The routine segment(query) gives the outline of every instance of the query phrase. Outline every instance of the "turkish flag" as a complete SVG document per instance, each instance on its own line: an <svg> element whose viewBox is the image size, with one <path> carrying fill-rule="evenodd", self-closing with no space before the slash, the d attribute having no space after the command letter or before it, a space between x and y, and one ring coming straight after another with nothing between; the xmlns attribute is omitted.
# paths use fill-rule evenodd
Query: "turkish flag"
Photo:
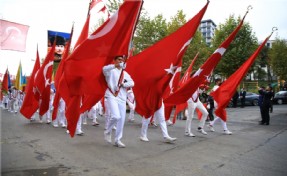
<svg viewBox="0 0 287 176"><path fill-rule="evenodd" d="M34 85L36 92L36 99L41 100L39 111L39 115L43 115L47 112L49 108L50 94L50 86L52 77L53 67L54 57L56 42L57 39L56 39L53 44L52 48L51 49L48 53L44 61L44 62L37 73L36 77L34 81Z"/></svg>
<svg viewBox="0 0 287 176"><path fill-rule="evenodd" d="M61 78L59 90L61 95L67 104L66 116L68 121L68 128L73 138L80 112L80 106L81 97L84 95L88 97L83 104L83 111L88 110L102 98L107 87L105 79L102 70L103 66L111 63L116 55L128 55L129 44L133 35L136 23L138 19L143 1L124 1L117 12L83 42L79 45L67 59L65 62L63 74Z"/></svg>
<svg viewBox="0 0 287 176"><path fill-rule="evenodd" d="M90 3L90 10L94 8L98 10L96 11L100 11L105 5L103 1L101 0L92 0Z"/></svg>
<svg viewBox="0 0 287 176"><path fill-rule="evenodd" d="M135 83L133 90L135 95L136 103L136 112L143 116L143 117L148 118L153 115L155 111L156 111L161 107L164 94L164 92L167 88L171 79L176 72L177 68L181 66L182 59L182 55L186 48L188 46L192 39L208 6L209 2L201 9L199 13L190 20L176 31L145 50L137 55L130 58L127 63L127 71L131 76Z"/></svg>
<svg viewBox="0 0 287 176"><path fill-rule="evenodd" d="M70 48L72 40L74 28L74 25L73 25L71 30L70 39L66 45L65 48L62 58L62 59L58 67L55 77L55 86L56 90L57 90L58 90L60 79L62 75L63 71L64 65L65 60L68 58L70 50ZM53 105L53 107L52 120L55 120L57 115L59 103L60 101L60 95L59 91L56 91L54 98Z"/></svg>
<svg viewBox="0 0 287 176"><path fill-rule="evenodd" d="M38 49L37 48L36 59L33 70L31 75L26 89L26 93L25 97L23 101L23 103L20 110L20 113L28 119L30 119L32 115L36 112L39 107L39 104L37 99L35 98L34 93L34 81L36 74L40 68L40 59L38 51Z"/></svg>
<svg viewBox="0 0 287 176"><path fill-rule="evenodd" d="M246 15L245 15L238 26L236 28L229 36L220 46L207 60L193 75L190 79L188 79L186 83L173 94L166 99L165 98L164 103L172 105L175 105L187 102L187 101L193 94L200 85L200 84L204 83L206 79L207 79L214 69L219 62L222 56L225 52L228 47L233 40L243 24Z"/></svg>
<svg viewBox="0 0 287 176"><path fill-rule="evenodd" d="M0 49L3 50L11 50L20 51L24 52L26 49L26 41L27 35L29 28L29 26L21 24L8 21L4 20L0 20L1 25L0 26L1 42Z"/></svg>
<svg viewBox="0 0 287 176"><path fill-rule="evenodd" d="M239 69L235 72L226 80L222 83L217 90L211 93L218 106L216 110L215 109L215 114L219 117L224 121L228 120L227 119L226 113L225 109L229 103L235 92L237 87L245 76L251 66L254 62L256 58L271 36L272 34L265 39L265 40L252 55L248 60L243 63Z"/></svg>
<svg viewBox="0 0 287 176"><path fill-rule="evenodd" d="M108 10L104 2L102 1L104 0L92 0L90 4L90 11L93 10L95 10L97 13L102 12L106 14L106 13L109 14L108 11Z"/></svg>
<svg viewBox="0 0 287 176"><path fill-rule="evenodd" d="M178 85L180 80L180 76L182 68L182 59L179 65L176 69L163 95L163 99L167 98L170 95L175 91L178 89ZM165 115L165 120L169 120L173 109L173 106L166 106L164 103L165 109L164 107ZM181 54L182 55L178 57L181 58L182 58L187 48L186 46L184 53L183 51ZM175 118L173 121L174 124L175 120Z"/></svg>
<svg viewBox="0 0 287 176"><path fill-rule="evenodd" d="M74 47L75 49L84 41L88 38L89 28L90 15L88 15L88 16L85 23L83 27L80 35Z"/></svg>
<svg viewBox="0 0 287 176"><path fill-rule="evenodd" d="M190 65L181 79L178 85L180 87L182 87L190 77L191 71L192 73L192 69L194 65L194 64L197 59L199 53L198 52L192 61ZM176 105L176 106L173 119L173 123L175 123L176 118L178 114L179 113L185 109L187 108L187 102L184 102L184 103Z"/></svg>

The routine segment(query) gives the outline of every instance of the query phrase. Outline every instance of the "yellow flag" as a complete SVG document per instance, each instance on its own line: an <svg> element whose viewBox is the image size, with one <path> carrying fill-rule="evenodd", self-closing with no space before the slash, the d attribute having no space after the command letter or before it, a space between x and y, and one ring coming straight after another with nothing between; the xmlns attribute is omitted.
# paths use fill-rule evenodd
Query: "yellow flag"
<svg viewBox="0 0 287 176"><path fill-rule="evenodd" d="M16 77L15 84L16 89L21 90L22 90L22 69L21 62L20 62L17 73Z"/></svg>

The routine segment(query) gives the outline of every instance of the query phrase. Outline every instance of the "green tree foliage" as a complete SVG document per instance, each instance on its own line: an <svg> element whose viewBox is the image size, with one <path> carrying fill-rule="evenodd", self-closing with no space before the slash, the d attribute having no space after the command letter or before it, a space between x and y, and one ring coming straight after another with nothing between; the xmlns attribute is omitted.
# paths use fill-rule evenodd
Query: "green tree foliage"
<svg viewBox="0 0 287 176"><path fill-rule="evenodd" d="M151 46L164 37L167 36L167 23L166 21L161 14L157 15L154 19L152 19L146 14L148 13L143 13L140 18L138 22L136 31L135 32L135 36L133 42L133 43L135 47L135 53L138 53L142 51L146 48Z"/></svg>
<svg viewBox="0 0 287 176"><path fill-rule="evenodd" d="M272 68L274 72L279 78L281 80L286 80L287 78L287 44L286 40L280 39L278 37L272 45L272 47L270 51L271 65Z"/></svg>
<svg viewBox="0 0 287 176"><path fill-rule="evenodd" d="M151 19L146 12L142 12L141 16L136 29L135 36L133 41L136 49L136 53L140 52L146 48L151 46L163 38L179 29L183 25L187 22L186 17L182 10L180 10L171 18L168 24L161 14L157 15L154 19ZM183 73L189 66L192 60L198 51L200 53L197 60L195 64L195 69L199 68L200 66L206 59L210 54L210 48L207 47L205 41L203 41L200 31L197 31L193 38L189 47L184 56L183 61Z"/></svg>
<svg viewBox="0 0 287 176"><path fill-rule="evenodd" d="M169 23L168 24L168 34L170 34L174 32L179 28L186 23L187 19L186 21L186 16L183 12L182 10L179 10L175 16L171 17L171 19Z"/></svg>
<svg viewBox="0 0 287 176"><path fill-rule="evenodd" d="M269 47L265 46L264 46L261 51L259 55L259 58L256 63L255 75L258 77L255 77L259 80L263 80L267 75L267 79L269 82L272 81L272 78L270 70L270 62L269 51ZM267 67L267 72L262 69L263 67Z"/></svg>
<svg viewBox="0 0 287 176"><path fill-rule="evenodd" d="M233 41L227 49L221 60L215 70L215 74L218 74L224 77L227 77L234 73L248 58L252 55L258 46L257 41L257 39L252 31L252 27L247 23L245 22L241 28L237 35ZM227 38L232 32L239 24L241 20L239 16L236 20L234 16L234 15L230 15L228 19L225 22L225 24L220 24L215 32L215 36L212 42L212 46L214 47L214 51L217 47L219 47L222 42L227 39ZM251 72L254 69L250 69Z"/></svg>

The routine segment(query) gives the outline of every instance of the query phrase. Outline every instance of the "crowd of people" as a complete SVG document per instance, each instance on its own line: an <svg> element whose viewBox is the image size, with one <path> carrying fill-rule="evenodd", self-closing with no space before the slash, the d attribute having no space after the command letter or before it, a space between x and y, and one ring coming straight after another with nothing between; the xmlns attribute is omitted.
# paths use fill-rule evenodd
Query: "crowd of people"
<svg viewBox="0 0 287 176"><path fill-rule="evenodd" d="M134 85L134 82L129 74L125 70L126 64L124 56L116 56L114 59L114 63L103 67L103 71L108 87L103 98L88 111L81 114L78 121L75 134L81 136L85 135L82 129L82 124L87 124L87 119L91 119L93 127L100 125L97 119L100 115L105 118L105 125L104 138L109 144L113 144L118 147L123 148L127 146L122 141L127 109L126 106L130 107L129 108L128 122L134 122L135 118L134 117L136 105L135 97L132 89ZM207 136L206 126L210 132L214 132L214 126L218 120L221 122L224 134L229 135L233 133L227 128L227 123L213 113L213 112L217 107L217 102L213 100L212 96L208 95L206 91L210 88L206 85L201 85L194 93L187 102L188 105L184 113L186 117L185 135L188 137L195 137L195 134L192 133L191 124L197 108L201 113L198 124L197 132ZM163 100L161 108L156 111L153 116L148 118L142 117L142 125L139 139L144 142L149 142L147 134L149 125L155 125L156 127L155 120L157 122L161 130L164 141L171 144L177 140L169 135L167 126L172 125L171 121L165 119ZM51 87L49 110L43 116L39 116L39 122L42 123L52 124L54 128L61 127L66 129L67 125L67 121L65 115L65 101L60 98L56 119L52 120L53 102L56 89ZM262 119L259 123L262 125L269 125L270 121L270 117L269 113L272 100L271 100L274 95L272 88L269 86L265 88L260 86L259 90L260 97L259 101L259 105ZM3 108L13 113L17 113L23 102L25 93L16 89L15 87L11 87L8 92L4 97L1 103ZM244 100L246 93L244 87L240 92L234 95L233 99L237 100L239 98ZM215 81L215 85L210 92L217 90L222 83L222 79L218 78ZM29 121L34 122L37 117L36 112ZM112 142L112 137L114 134L114 142ZM244 107L244 101L240 104ZM70 133L67 129L66 133ZM238 105L232 104L236 107ZM210 122L206 125L204 124Z"/></svg>

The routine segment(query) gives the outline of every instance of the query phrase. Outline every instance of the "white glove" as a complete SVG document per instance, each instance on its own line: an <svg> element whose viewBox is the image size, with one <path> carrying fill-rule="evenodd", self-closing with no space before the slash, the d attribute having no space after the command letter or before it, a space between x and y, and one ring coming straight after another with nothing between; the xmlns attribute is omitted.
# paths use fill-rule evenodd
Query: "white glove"
<svg viewBox="0 0 287 176"><path fill-rule="evenodd" d="M125 69L126 67L126 63L123 63L123 62L119 64L122 69Z"/></svg>
<svg viewBox="0 0 287 176"><path fill-rule="evenodd" d="M119 63L120 68L123 68L124 64L123 62L121 63Z"/></svg>

